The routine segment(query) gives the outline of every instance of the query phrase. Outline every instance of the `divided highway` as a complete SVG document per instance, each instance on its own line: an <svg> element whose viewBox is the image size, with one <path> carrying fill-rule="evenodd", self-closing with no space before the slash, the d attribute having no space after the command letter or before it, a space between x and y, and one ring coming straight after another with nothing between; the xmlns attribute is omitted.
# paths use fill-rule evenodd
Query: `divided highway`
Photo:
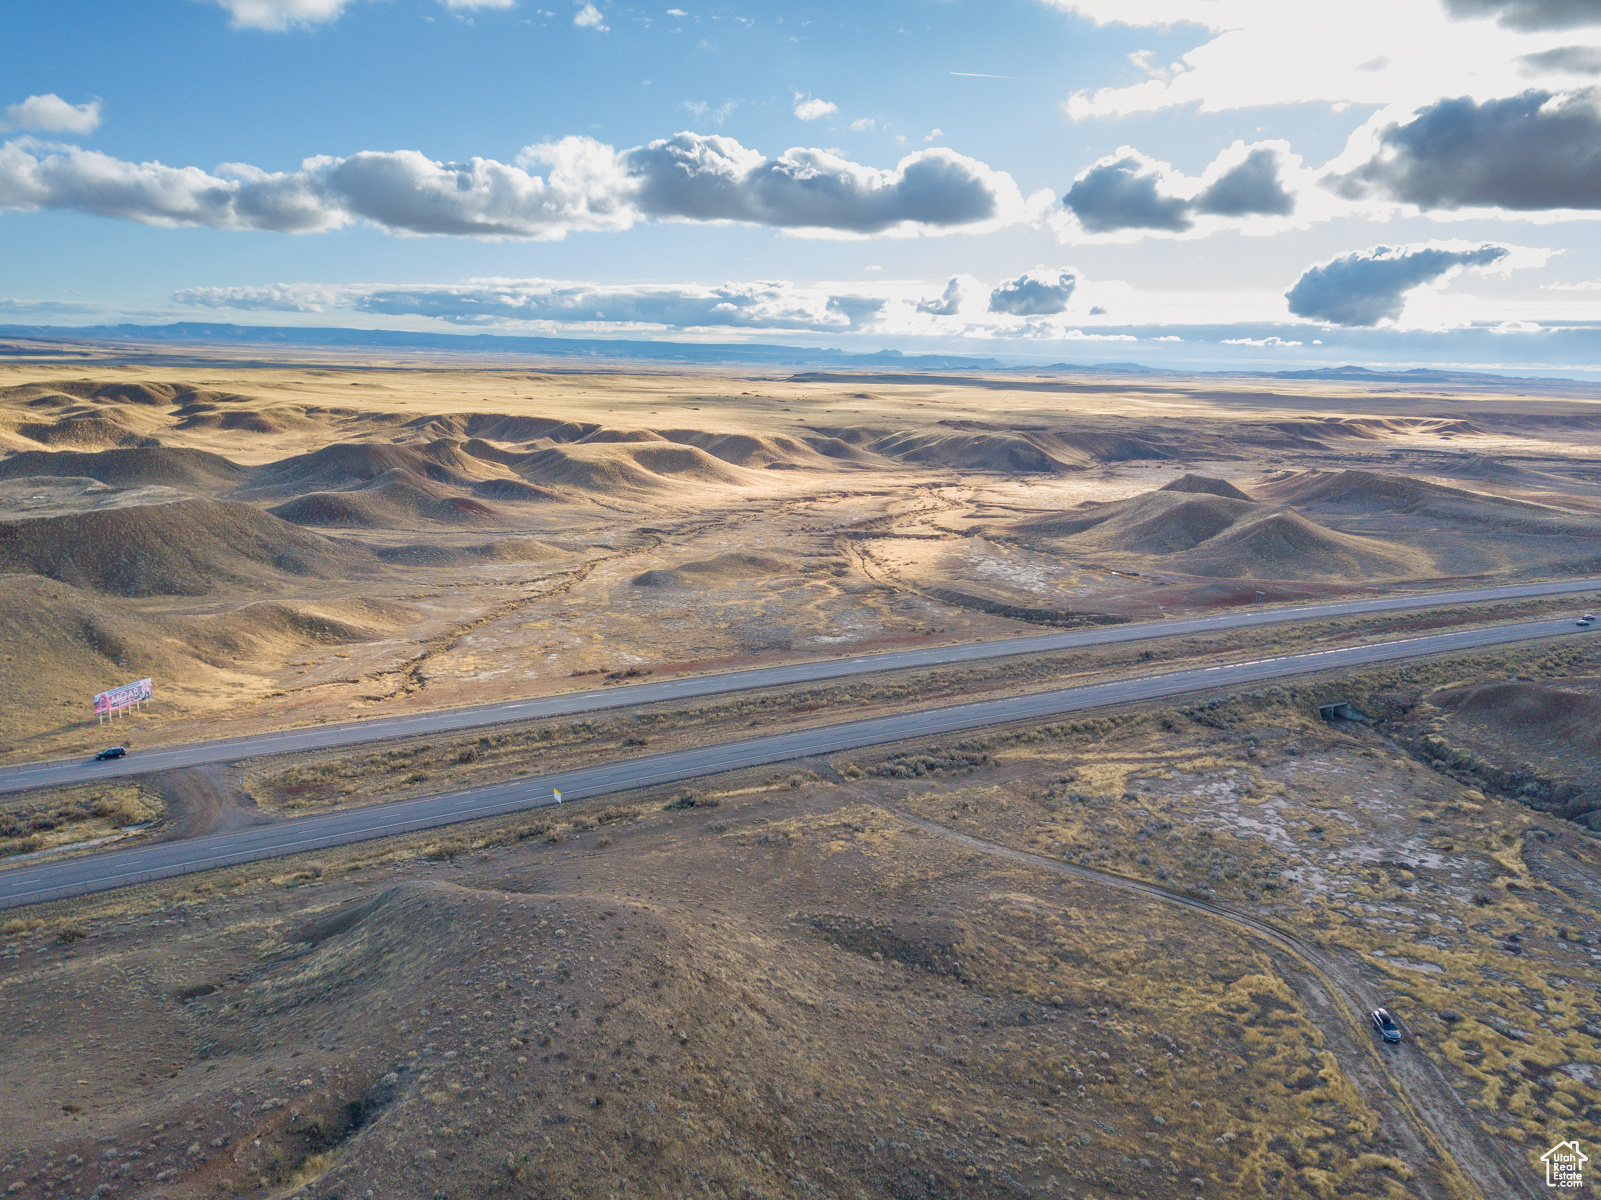
<svg viewBox="0 0 1601 1200"><path fill-rule="evenodd" d="M0 794L295 752L345 747L411 736L449 734L508 722L544 719L668 701L680 701L760 688L819 682L879 672L959 664L1102 645L1345 616L1394 613L1465 604L1556 596L1601 590L1601 577L1566 581L1457 590L1381 598L1251 610L1220 615L1036 634L994 641L932 647L681 678L405 716L321 726L130 753L125 759L102 764L83 759L24 765L0 770Z"/></svg>
<svg viewBox="0 0 1601 1200"><path fill-rule="evenodd" d="M154 844L0 871L0 910L295 853L322 849L552 805L553 787L572 800L903 740L1060 716L1083 710L1222 688L1235 688L1291 676L1561 636L1596 637L1567 617L1431 635L1140 677L880 717L623 760L462 792L351 809L203 838ZM1055 634L1026 641L1055 640ZM645 687L626 689L637 696Z"/></svg>

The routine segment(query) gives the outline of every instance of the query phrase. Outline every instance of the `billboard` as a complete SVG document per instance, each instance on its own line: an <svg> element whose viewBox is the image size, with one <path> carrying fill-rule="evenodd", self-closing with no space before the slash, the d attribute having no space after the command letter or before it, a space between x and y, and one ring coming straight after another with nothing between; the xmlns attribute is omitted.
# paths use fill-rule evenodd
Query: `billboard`
<svg viewBox="0 0 1601 1200"><path fill-rule="evenodd" d="M153 681L150 677L98 694L94 698L94 710L97 715L103 717L140 702L152 699L153 693Z"/></svg>

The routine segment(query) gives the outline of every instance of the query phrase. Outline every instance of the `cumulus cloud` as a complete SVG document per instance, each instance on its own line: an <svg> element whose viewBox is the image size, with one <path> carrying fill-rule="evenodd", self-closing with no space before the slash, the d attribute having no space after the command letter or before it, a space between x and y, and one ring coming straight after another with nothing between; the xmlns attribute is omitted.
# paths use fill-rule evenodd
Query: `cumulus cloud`
<svg viewBox="0 0 1601 1200"><path fill-rule="evenodd" d="M329 208L310 173L270 174L246 168L222 177L192 167L172 168L158 162L132 163L76 147L44 145L26 138L0 144L0 210L68 210L162 226L208 226L224 229L259 229L283 232L313 232L337 227L349 220L346 214Z"/></svg>
<svg viewBox="0 0 1601 1200"><path fill-rule="evenodd" d="M1092 233L1107 233L1130 228L1176 232L1188 231L1193 225L1189 201L1165 192L1163 165L1130 149L1118 156L1104 158L1079 175L1064 197L1063 204L1076 217L1083 228Z"/></svg>
<svg viewBox="0 0 1601 1200"><path fill-rule="evenodd" d="M822 150L796 148L773 160L728 138L686 133L624 152L580 136L525 148L514 165L476 157L464 163L440 163L414 151L388 151L306 159L298 171L269 173L244 164L227 164L213 172L152 162L131 163L82 149L21 138L0 145L0 210L70 210L166 226L189 225L302 233L329 230L363 219L395 234L558 239L570 232L626 229L640 219L747 222L792 230L856 235L982 229L1034 218L1049 201L1046 193L1025 200L1010 176L950 151L936 148L909 155L892 171L866 167Z"/></svg>
<svg viewBox="0 0 1601 1200"><path fill-rule="evenodd" d="M735 281L718 284L623 284L504 278L475 279L453 284L275 284L229 287L192 287L172 294L177 303L206 309L299 314L338 311L471 328L546 334L693 332L725 330L986 338L1134 340L1125 329L1085 329L1065 311L1084 297L1121 296L1126 309L1130 290L1125 283L1084 281L1073 269L1041 267L995 286L966 275L953 276L942 289L914 280L799 283L779 280ZM1104 314L1092 322L1105 326Z"/></svg>
<svg viewBox="0 0 1601 1200"><path fill-rule="evenodd" d="M574 25L581 28L588 28L600 32L609 32L609 26L605 24L604 16L593 2L585 2L574 15Z"/></svg>
<svg viewBox="0 0 1601 1200"><path fill-rule="evenodd" d="M1327 182L1338 194L1351 199L1373 197L1434 209L1493 208L1516 211L1601 209L1601 109L1595 89L1564 95L1531 89L1516 96L1481 103L1467 97L1437 101L1403 121L1375 122L1355 136L1340 168L1331 172Z"/></svg>
<svg viewBox="0 0 1601 1200"><path fill-rule="evenodd" d="M990 293L989 309L992 313L1023 317L1056 315L1065 311L1078 283L1077 275L1069 270L1037 267L1023 275L1004 281Z"/></svg>
<svg viewBox="0 0 1601 1200"><path fill-rule="evenodd" d="M818 98L802 99L797 95L797 103L794 109L794 115L801 120L810 121L838 112L838 106L831 102Z"/></svg>
<svg viewBox="0 0 1601 1200"><path fill-rule="evenodd" d="M1514 253L1508 246L1486 243L1477 246L1438 244L1380 247L1341 256L1309 268L1286 295L1291 312L1298 316L1342 326L1371 326L1400 319L1409 292L1426 284L1435 283L1468 267L1483 268L1506 260Z"/></svg>
<svg viewBox="0 0 1601 1200"><path fill-rule="evenodd" d="M235 27L278 32L297 27L306 27L336 20L352 0L214 0L218 5L229 12Z"/></svg>
<svg viewBox="0 0 1601 1200"><path fill-rule="evenodd" d="M1456 18L1495 17L1501 26L1516 30L1562 30L1581 26L1601 24L1601 7L1592 0L1444 0L1447 11Z"/></svg>
<svg viewBox="0 0 1601 1200"><path fill-rule="evenodd" d="M637 202L642 212L657 218L755 223L789 229L862 234L935 231L1016 223L1037 214L1048 200L1044 195L1025 199L1010 176L942 147L906 155L893 171L866 167L822 149L792 148L773 160L726 137L683 133L624 153L620 159L637 187Z"/></svg>
<svg viewBox="0 0 1601 1200"><path fill-rule="evenodd" d="M229 12L234 28L279 32L299 28L308 28L336 20L355 0L213 0L218 6ZM483 9L509 9L515 7L516 0L440 0L441 4L453 11L471 11Z"/></svg>
<svg viewBox="0 0 1601 1200"><path fill-rule="evenodd" d="M520 166L475 158L463 164L440 164L415 151L357 153L345 159L308 159L307 170L331 205L394 232L554 240L571 231L621 229L634 223L626 179L611 149L587 138L569 137L557 143L526 148L519 157ZM532 165L549 168L544 177L525 169Z"/></svg>
<svg viewBox="0 0 1601 1200"><path fill-rule="evenodd" d="M1294 212L1295 198L1287 191L1281 178L1281 155L1276 147L1260 145L1248 150L1243 159L1225 170L1196 196L1194 206L1196 213L1232 217L1268 215L1284 216Z"/></svg>
<svg viewBox="0 0 1601 1200"><path fill-rule="evenodd" d="M1150 234L1184 235L1209 233L1228 226L1255 232L1277 231L1298 209L1296 193L1304 188L1307 174L1284 141L1253 143L1236 142L1216 158L1199 178L1191 178L1127 145L1080 172L1062 200L1067 223L1058 223L1065 240L1124 240Z"/></svg>
<svg viewBox="0 0 1601 1200"><path fill-rule="evenodd" d="M712 287L563 284L529 281L489 280L462 286L372 289L351 305L360 312L434 317L458 324L481 324L494 321L621 324L691 328L724 327L786 329L847 330L881 306L881 301L831 294L828 290L775 282L733 283Z"/></svg>
<svg viewBox="0 0 1601 1200"><path fill-rule="evenodd" d="M255 286L223 287L198 287L179 290L173 293L173 300L181 304L199 307L245 311L303 313L320 313L330 308L347 307L353 294L349 289L332 285L294 284L270 284Z"/></svg>
<svg viewBox="0 0 1601 1200"><path fill-rule="evenodd" d="M594 327L615 326L682 329L730 328L846 332L870 322L886 305L886 297L778 281L734 282L712 287L692 285L617 285L524 279L479 279L451 285L348 285L278 284L224 288L206 287L178 290L172 298L185 305L246 311L319 312L332 308L388 316L429 318L460 326Z"/></svg>
<svg viewBox="0 0 1601 1200"><path fill-rule="evenodd" d="M34 132L65 133L83 135L90 133L102 123L101 102L97 99L76 106L51 93L28 96L24 101L6 107L0 129L13 129Z"/></svg>
<svg viewBox="0 0 1601 1200"><path fill-rule="evenodd" d="M966 293L963 277L953 276L948 282L942 294L938 297L918 302L916 309L918 313L934 316L955 316L960 312Z"/></svg>

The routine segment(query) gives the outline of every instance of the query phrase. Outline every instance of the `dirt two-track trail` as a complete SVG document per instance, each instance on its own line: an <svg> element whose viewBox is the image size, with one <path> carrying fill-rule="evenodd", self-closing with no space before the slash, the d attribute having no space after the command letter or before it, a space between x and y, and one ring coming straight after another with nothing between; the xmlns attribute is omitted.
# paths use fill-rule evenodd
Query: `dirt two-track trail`
<svg viewBox="0 0 1601 1200"><path fill-rule="evenodd" d="M1485 1135L1478 1119L1436 1064L1418 1049L1403 1044L1393 1048L1377 1046L1367 1030L1367 1014L1381 1003L1357 970L1271 924L1233 908L1118 875L1068 863L976 838L899 809L889 809L898 819L976 852L1199 912L1232 925L1271 947L1276 967L1301 998L1309 1015L1324 1031L1343 1072L1356 1083L1409 1149L1414 1161L1431 1160L1438 1166L1435 1185L1420 1173L1409 1182L1424 1196L1444 1200L1457 1196L1494 1200L1532 1200L1538 1193L1522 1160ZM881 803L878 799L860 792L863 803ZM851 787L841 776L836 783Z"/></svg>

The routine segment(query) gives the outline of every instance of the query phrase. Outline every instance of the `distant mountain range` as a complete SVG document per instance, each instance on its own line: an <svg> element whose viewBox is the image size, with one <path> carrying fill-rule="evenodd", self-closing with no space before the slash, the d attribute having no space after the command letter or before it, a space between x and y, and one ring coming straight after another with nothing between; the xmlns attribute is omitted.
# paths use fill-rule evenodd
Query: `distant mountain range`
<svg viewBox="0 0 1601 1200"><path fill-rule="evenodd" d="M502 353L585 359L646 361L685 364L734 364L886 366L899 370L999 370L1007 365L997 359L933 354L907 355L892 349L864 355L837 349L760 344L710 344L662 341L525 337L494 334L460 335L388 330L369 330L329 327L275 327L188 322L163 325L122 325L79 327L0 325L0 338L69 343L158 342L179 345L213 345L446 351L480 355Z"/></svg>
<svg viewBox="0 0 1601 1200"><path fill-rule="evenodd" d="M328 327L279 327L193 322L160 325L50 326L0 325L0 338L68 345L120 343L166 343L176 347L205 345L348 349L423 350L471 355L512 354L620 363L627 361L687 365L733 365L842 368L904 372L955 371L1015 372L1032 374L1195 375L1211 374L1270 379L1410 384L1463 384L1524 381L1539 384L1586 384L1566 378L1509 376L1495 373L1421 368L1398 371L1378 371L1354 365L1269 372L1170 370L1131 362L1027 364L1008 363L996 358L935 354L906 354L895 349L863 354L839 349L751 343L714 344L671 341L527 337L497 334L455 334ZM0 358L20 356L25 350L0 344Z"/></svg>

